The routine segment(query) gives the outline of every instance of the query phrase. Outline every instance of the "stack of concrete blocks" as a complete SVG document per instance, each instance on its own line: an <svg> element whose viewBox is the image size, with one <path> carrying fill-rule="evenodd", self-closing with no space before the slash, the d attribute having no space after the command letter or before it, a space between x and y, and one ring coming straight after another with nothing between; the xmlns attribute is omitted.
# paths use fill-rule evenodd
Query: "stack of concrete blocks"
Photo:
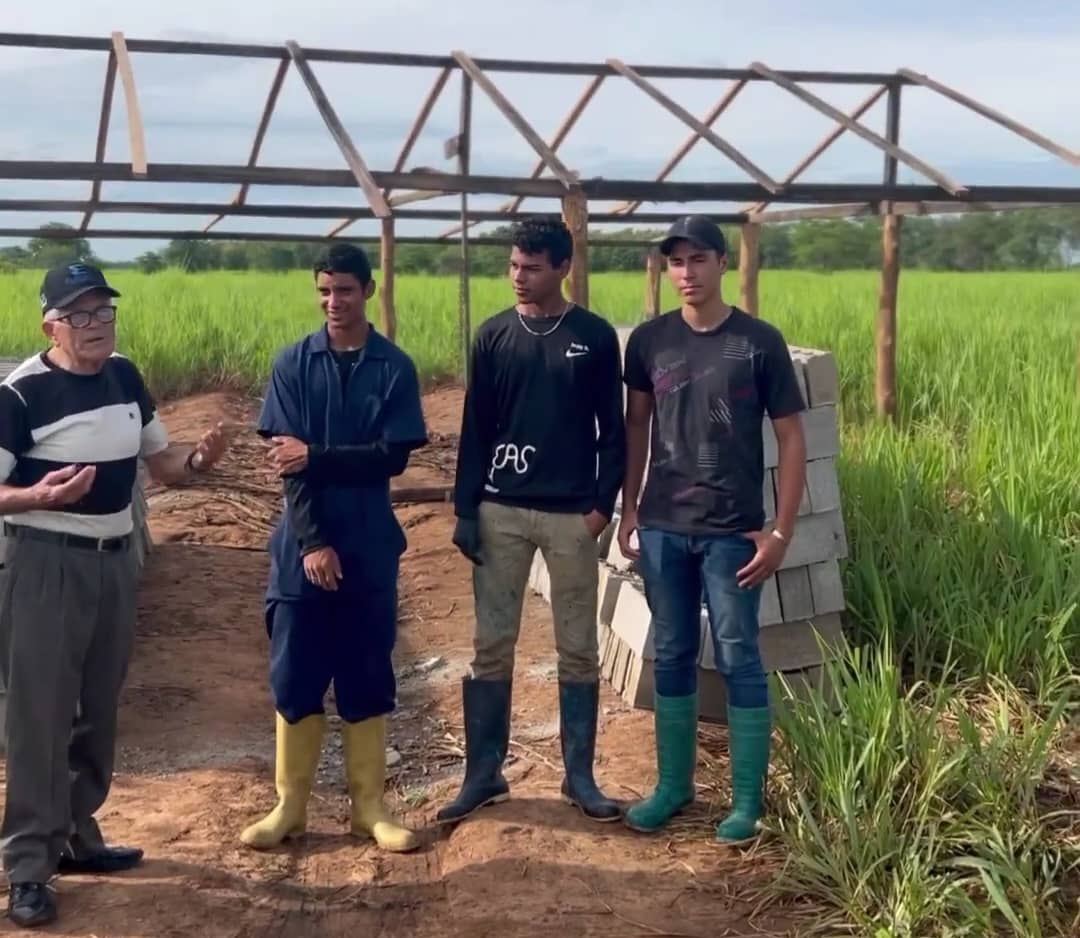
<svg viewBox="0 0 1080 938"><path fill-rule="evenodd" d="M831 646L842 638L841 614L845 607L839 562L848 555L835 462L840 447L837 417L838 377L834 359L829 352L789 346L807 410L803 414L807 451L806 483L791 541L779 570L764 585L761 599L759 644L766 672L782 676L795 695L812 687L826 692L824 662ZM600 570L597 623L602 676L632 707L652 709L654 692L652 619L635 563L621 554L615 534L619 520L619 506L614 519L600 539ZM714 649L703 606L698 667L699 714L702 721L726 723L726 691L723 678L715 671ZM768 521L775 517L778 450L770 419L763 422L765 474L764 499ZM550 584L543 560L538 552L533 562L531 587L548 599ZM624 348L630 329L621 329L619 338ZM772 695L774 707L781 702L779 695Z"/></svg>
<svg viewBox="0 0 1080 938"><path fill-rule="evenodd" d="M138 476L133 491L132 505L134 526L133 533L137 570L141 573L152 545L152 541L147 521L147 504L143 488L144 469L140 462ZM0 358L0 382L4 381L8 376L23 360L18 358ZM0 528L0 566L4 553L4 537L2 528Z"/></svg>

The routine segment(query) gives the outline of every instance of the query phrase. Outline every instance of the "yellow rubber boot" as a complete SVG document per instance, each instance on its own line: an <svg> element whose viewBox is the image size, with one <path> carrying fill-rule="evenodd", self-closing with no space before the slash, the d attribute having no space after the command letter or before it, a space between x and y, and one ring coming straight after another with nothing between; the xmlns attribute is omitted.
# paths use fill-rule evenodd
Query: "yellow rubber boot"
<svg viewBox="0 0 1080 938"><path fill-rule="evenodd" d="M266 817L245 829L240 836L241 843L256 849L268 849L278 845L286 838L302 834L306 830L307 805L319 761L325 726L325 715L315 714L290 725L279 713L276 718L275 784L279 799L277 805Z"/></svg>
<svg viewBox="0 0 1080 938"><path fill-rule="evenodd" d="M415 833L407 828L387 810L383 802L385 778L385 717L380 716L355 723L342 722L342 737L349 790L352 801L351 831L354 835L373 838L381 849L393 852L409 852L420 845Z"/></svg>

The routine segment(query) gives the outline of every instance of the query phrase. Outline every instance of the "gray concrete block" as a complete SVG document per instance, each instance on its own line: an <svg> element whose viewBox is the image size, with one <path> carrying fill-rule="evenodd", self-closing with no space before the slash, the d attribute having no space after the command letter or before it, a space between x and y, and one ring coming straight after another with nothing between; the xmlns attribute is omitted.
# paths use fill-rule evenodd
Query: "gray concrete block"
<svg viewBox="0 0 1080 938"><path fill-rule="evenodd" d="M791 540L781 564L781 569L787 569L846 557L848 549L842 515L839 510L803 516L796 525Z"/></svg>
<svg viewBox="0 0 1080 938"><path fill-rule="evenodd" d="M621 695L625 702L636 709L642 709L653 710L655 701L655 684L654 663L638 657L634 657L628 670Z"/></svg>
<svg viewBox="0 0 1080 938"><path fill-rule="evenodd" d="M636 656L623 640L618 640L611 683L614 691L621 695L624 689L632 661Z"/></svg>
<svg viewBox="0 0 1080 938"><path fill-rule="evenodd" d="M792 699L806 700L814 693L824 694L832 707L834 700L827 685L827 677L823 668L819 664L805 668L778 673L770 678L770 708L774 714L789 704ZM727 725L727 701L726 686L722 677L714 671L700 670L698 677L698 694L699 720L704 723ZM781 675L789 687L786 691L779 681Z"/></svg>
<svg viewBox="0 0 1080 938"><path fill-rule="evenodd" d="M776 519L776 510L775 470L766 469L764 473L763 486L763 499L766 522L770 522Z"/></svg>
<svg viewBox="0 0 1080 938"><path fill-rule="evenodd" d="M651 622L651 614L642 588L637 583L625 582L620 587L611 624L613 630L628 647L636 654L651 660L654 654L654 649Z"/></svg>
<svg viewBox="0 0 1080 938"><path fill-rule="evenodd" d="M793 622L810 618L815 614L809 574L807 567L794 567L777 571L776 580L782 614L784 622Z"/></svg>
<svg viewBox="0 0 1080 938"><path fill-rule="evenodd" d="M547 602L550 602L551 591L550 586L550 574L541 553L538 549L534 554L530 569L529 586Z"/></svg>
<svg viewBox="0 0 1080 938"><path fill-rule="evenodd" d="M830 647L839 642L842 636L842 629L839 614L825 616L794 622L787 622L761 629L759 633L758 645L764 669L769 673L820 664L826 657L822 649L822 643ZM714 648L709 640L700 661L700 667L707 670L714 670L716 666Z"/></svg>
<svg viewBox="0 0 1080 938"><path fill-rule="evenodd" d="M816 513L835 510L841 508L841 496L834 457L808 461L806 468L807 489L811 510Z"/></svg>
<svg viewBox="0 0 1080 938"><path fill-rule="evenodd" d="M806 439L807 461L835 456L839 451L839 436L835 404L828 404L806 410L801 414ZM763 445L764 463L767 468L775 468L778 463L778 446L770 418L766 417L763 421Z"/></svg>
<svg viewBox="0 0 1080 938"><path fill-rule="evenodd" d="M618 595L623 584L629 582L628 577L613 570L605 565L601 565L598 576L598 602L597 606L598 622L605 626L610 626L613 619Z"/></svg>
<svg viewBox="0 0 1080 938"><path fill-rule="evenodd" d="M815 614L820 616L828 613L841 612L847 607L843 589L843 583L838 560L831 560L822 563L812 564L807 568L813 600Z"/></svg>
<svg viewBox="0 0 1080 938"><path fill-rule="evenodd" d="M759 611L759 626L763 627L779 623L783 621L782 609L780 603L778 588L775 574L763 583Z"/></svg>
<svg viewBox="0 0 1080 938"><path fill-rule="evenodd" d="M809 405L814 408L826 403L839 403L839 376L834 354L817 351L807 357L803 364L803 368L809 395Z"/></svg>
<svg viewBox="0 0 1080 938"><path fill-rule="evenodd" d="M621 572L636 572L636 562L624 555L619 546L618 539L613 537L610 542L609 548L606 555L606 562L615 570ZM636 546L636 542L632 541L632 546Z"/></svg>

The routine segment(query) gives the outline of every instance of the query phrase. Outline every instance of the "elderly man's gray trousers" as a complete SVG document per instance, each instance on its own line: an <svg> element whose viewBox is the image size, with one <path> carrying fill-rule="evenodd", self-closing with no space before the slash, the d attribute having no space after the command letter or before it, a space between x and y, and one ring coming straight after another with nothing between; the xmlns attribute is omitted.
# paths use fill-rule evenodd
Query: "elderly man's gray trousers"
<svg viewBox="0 0 1080 938"><path fill-rule="evenodd" d="M119 695L127 672L134 636L136 575L133 550L95 551L17 534L7 539L3 587L0 596L0 663L6 695L6 795L2 828L4 869L10 882L44 882L54 876L62 850L80 859L104 846L94 815L106 799L112 781Z"/></svg>

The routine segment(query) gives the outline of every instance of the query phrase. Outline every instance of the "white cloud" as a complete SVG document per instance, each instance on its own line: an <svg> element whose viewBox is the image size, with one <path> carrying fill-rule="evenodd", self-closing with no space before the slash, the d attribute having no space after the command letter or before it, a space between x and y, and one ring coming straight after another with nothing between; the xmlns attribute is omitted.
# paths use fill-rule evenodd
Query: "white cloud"
<svg viewBox="0 0 1080 938"><path fill-rule="evenodd" d="M641 2L551 0L534 8L483 0L450 5L430 0L394 0L347 5L334 0L263 0L256 6L212 0L150 5L141 0L55 0L50 4L21 4L6 28L16 31L106 36L116 28L132 38L186 38L279 44L292 37L309 46L440 53L459 47L477 56L596 61L615 55L629 62L742 66L757 58L775 67L888 71L907 65L966 91L1072 147L1080 146L1066 89L1080 85L1080 15L1061 4L912 0L902 8L840 0L807 6L770 0L738 6L713 0L690 0L678 6ZM134 62L151 161L244 162L275 62L137 55ZM5 134L0 140L0 159L91 159L106 56L0 48L0 78L4 85ZM1051 157L1017 137L922 89L905 89L901 142L929 162L975 183L1029 168L1021 182L1040 180ZM587 176L652 175L686 134L686 128L622 79L609 79L562 150L564 160ZM370 166L388 169L434 73L424 71L320 64L315 68ZM831 125L829 121L776 88L754 83L740 97L715 128L774 176L783 175ZM341 167L343 163L298 77L289 75L261 157L265 163ZM474 122L474 170L506 174L528 173L536 157L477 89ZM498 74L497 83L543 135L551 133L585 79ZM882 157L865 141L845 138L804 179L874 180L880 176ZM445 166L441 144L457 127L456 83L450 82L410 165ZM727 159L703 142L674 177L745 179ZM703 113L724 88L704 82L661 82L662 87L694 113ZM107 157L122 161L127 155L126 118L118 88ZM812 89L842 108L850 108L868 92L867 88L832 86ZM4 197L53 192L72 198L71 187L0 183ZM110 196L138 198L147 186L106 186ZM141 250L144 244L103 244L97 249L115 256ZM183 193L197 199L228 197L228 186ZM880 101L864 120L880 131L885 109ZM325 202L331 193L293 193L287 196ZM287 194L277 190L252 196L282 202Z"/></svg>

